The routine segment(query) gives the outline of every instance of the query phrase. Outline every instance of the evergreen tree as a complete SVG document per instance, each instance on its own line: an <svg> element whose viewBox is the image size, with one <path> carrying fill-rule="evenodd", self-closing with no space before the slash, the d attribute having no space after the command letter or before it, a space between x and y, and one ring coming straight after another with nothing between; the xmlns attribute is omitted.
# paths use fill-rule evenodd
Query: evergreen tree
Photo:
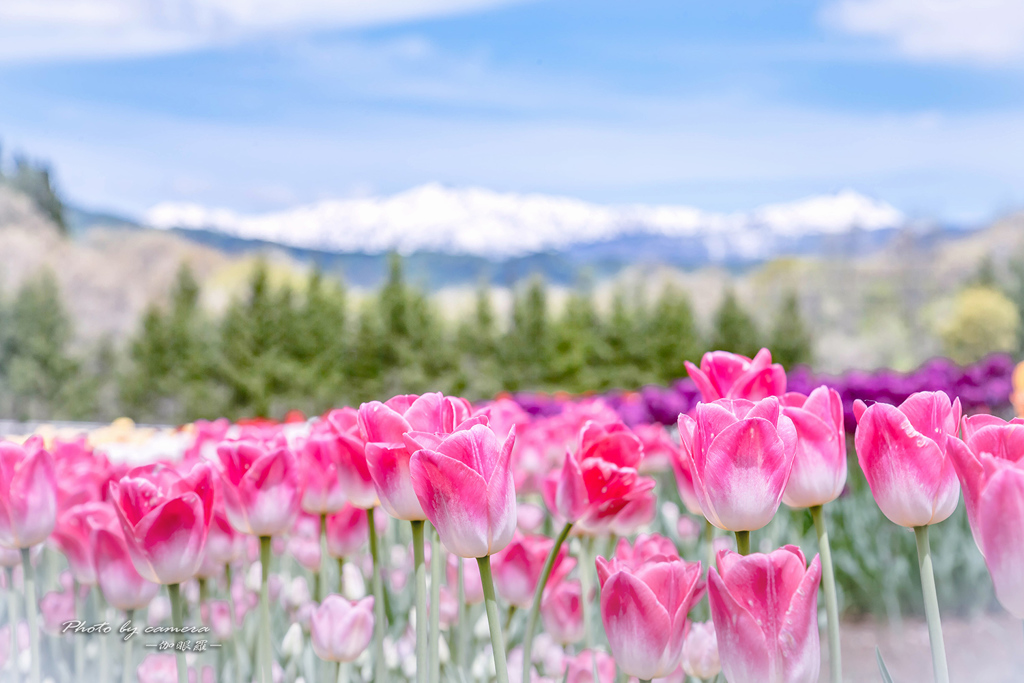
<svg viewBox="0 0 1024 683"><path fill-rule="evenodd" d="M45 164L32 162L24 157L16 157L15 162L15 172L9 180L11 185L28 196L46 216L56 224L62 233L66 233L67 227L63 203L58 194L53 183L51 169Z"/></svg>
<svg viewBox="0 0 1024 683"><path fill-rule="evenodd" d="M471 314L463 317L458 326L456 334L456 346L460 354L458 361L458 371L453 382L453 390L473 400L479 400L492 397L501 390L498 336L496 321L490 289L486 282L482 282L477 288L474 307Z"/></svg>
<svg viewBox="0 0 1024 683"><path fill-rule="evenodd" d="M549 373L551 352L546 285L541 277L533 277L525 288L516 293L513 303L512 323L503 341L504 387L509 390L517 390L529 388L539 388Z"/></svg>
<svg viewBox="0 0 1024 683"><path fill-rule="evenodd" d="M812 351L813 347L812 337L802 317L798 298L796 292L790 292L784 299L778 312L771 336L770 347L774 361L780 363L788 370L800 364L810 364L813 359Z"/></svg>
<svg viewBox="0 0 1024 683"><path fill-rule="evenodd" d="M669 283L661 292L650 317L647 336L650 359L656 381L666 384L686 376L685 360L697 362L704 350L691 304L687 294Z"/></svg>
<svg viewBox="0 0 1024 683"><path fill-rule="evenodd" d="M344 377L346 358L346 346L347 296L342 283L325 279L317 268L309 273L303 304L296 311L292 353L302 373L297 383L306 403L305 410L318 413L342 403L344 388Z"/></svg>
<svg viewBox="0 0 1024 683"><path fill-rule="evenodd" d="M569 296L564 309L552 332L552 361L547 378L549 384L567 390L577 392L593 388L598 382L599 364L606 355L600 320L594 307L591 291L584 287Z"/></svg>
<svg viewBox="0 0 1024 683"><path fill-rule="evenodd" d="M761 344L758 331L755 323L751 317L743 308L737 299L733 289L729 288L725 293L724 297L714 317L711 345L713 350L720 350L733 352L752 357L759 351Z"/></svg>

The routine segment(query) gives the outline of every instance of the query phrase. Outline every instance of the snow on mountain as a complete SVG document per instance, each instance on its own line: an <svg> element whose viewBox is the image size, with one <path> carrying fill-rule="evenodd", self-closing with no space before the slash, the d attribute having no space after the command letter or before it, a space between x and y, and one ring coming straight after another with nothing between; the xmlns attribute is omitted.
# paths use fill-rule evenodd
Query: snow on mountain
<svg viewBox="0 0 1024 683"><path fill-rule="evenodd" d="M242 215L226 209L210 209L194 204L169 202L155 205L144 218L152 227L208 230L239 238L261 240L293 247L345 253L380 253L394 249L405 254L428 251L478 256L498 259L603 242L630 235L702 239L711 251L738 252L754 257L773 241L843 233L856 228L869 231L901 227L906 217L893 206L849 190L788 203L768 205L746 213L713 213L686 206L650 205L604 206L570 198L535 194L502 193L478 188L452 189L432 182L391 196L326 201L290 210L259 215Z"/></svg>

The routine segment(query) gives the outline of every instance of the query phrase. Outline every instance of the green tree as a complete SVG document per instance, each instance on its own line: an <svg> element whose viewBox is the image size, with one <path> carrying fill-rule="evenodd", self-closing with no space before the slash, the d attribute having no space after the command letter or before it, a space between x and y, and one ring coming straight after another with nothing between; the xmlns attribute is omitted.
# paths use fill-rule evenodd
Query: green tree
<svg viewBox="0 0 1024 683"><path fill-rule="evenodd" d="M37 206L41 211L57 225L61 232L67 233L67 226L65 216L64 205L58 194L53 182L51 170L48 165L31 161L25 157L16 157L14 174L7 179L11 186L26 194Z"/></svg>
<svg viewBox="0 0 1024 683"><path fill-rule="evenodd" d="M509 390L539 388L549 373L551 354L551 345L546 286L542 278L534 276L523 289L516 292L513 302L512 322L502 344L502 355L504 367L503 386Z"/></svg>
<svg viewBox="0 0 1024 683"><path fill-rule="evenodd" d="M755 322L740 304L732 288L728 288L725 292L722 302L715 313L711 338L711 347L715 350L722 350L737 353L751 357L757 353L761 344L759 335Z"/></svg>
<svg viewBox="0 0 1024 683"><path fill-rule="evenodd" d="M698 361L704 349L691 304L687 293L670 284L662 291L654 307L647 326L647 335L649 356L656 381L665 384L686 376L685 360Z"/></svg>
<svg viewBox="0 0 1024 683"><path fill-rule="evenodd" d="M592 294L585 285L570 295L560 316L552 330L552 359L547 378L549 384L570 391L581 391L594 388L598 383L599 364L607 357L601 322L594 306Z"/></svg>
<svg viewBox="0 0 1024 683"><path fill-rule="evenodd" d="M960 293L954 302L950 317L940 329L940 334L946 354L957 363L964 364L974 362L993 352L1012 350L1016 345L1021 322L1017 308L1004 294L994 289L983 287L970 287Z"/></svg>
<svg viewBox="0 0 1024 683"><path fill-rule="evenodd" d="M810 364L813 360L813 342L811 334L804 321L796 292L790 292L784 299L778 311L772 331L769 347L772 353L773 360L783 365L787 370L801 364Z"/></svg>

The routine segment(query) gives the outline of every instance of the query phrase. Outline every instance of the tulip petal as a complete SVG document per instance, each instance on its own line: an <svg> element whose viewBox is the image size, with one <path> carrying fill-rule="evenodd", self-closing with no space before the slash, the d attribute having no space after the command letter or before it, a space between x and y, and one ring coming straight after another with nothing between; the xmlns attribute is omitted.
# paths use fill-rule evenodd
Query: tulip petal
<svg viewBox="0 0 1024 683"><path fill-rule="evenodd" d="M161 584L181 583L191 578L197 570L201 561L206 539L207 531L203 524L203 507L199 496L193 493L185 493L149 513L136 527L135 536L139 548L145 556L152 571Z"/></svg>
<svg viewBox="0 0 1024 683"><path fill-rule="evenodd" d="M361 404L358 413L358 423L362 437L366 442L387 443L397 444L402 442L402 435L406 432L411 431L411 427L404 417L390 407L377 401Z"/></svg>
<svg viewBox="0 0 1024 683"><path fill-rule="evenodd" d="M777 680L772 677L775 644L769 644L756 619L745 607L745 597L734 596L718 572L711 568L708 578L708 592L710 609L716 633L722 668L726 680L736 683L758 683Z"/></svg>
<svg viewBox="0 0 1024 683"><path fill-rule="evenodd" d="M684 364L691 379L697 387L701 395L703 401L708 403L723 398L718 389L707 374L689 361L685 361Z"/></svg>
<svg viewBox="0 0 1024 683"><path fill-rule="evenodd" d="M668 672L659 672L659 665L670 639L671 621L668 612L659 602L653 591L641 580L624 571L619 571L607 579L601 592L601 614L611 651L620 669L627 674L642 679L651 679Z"/></svg>
<svg viewBox="0 0 1024 683"><path fill-rule="evenodd" d="M55 527L57 510L57 491L56 476L53 458L47 451L40 449L29 454L15 471L10 482L8 508L12 527L17 537L18 546L22 548L30 547L44 541Z"/></svg>
<svg viewBox="0 0 1024 683"><path fill-rule="evenodd" d="M413 488L426 516L436 528L442 542L449 551L464 558L478 558L489 554L489 510L486 483L481 475L458 460L436 451L421 450L412 456L409 466Z"/></svg>
<svg viewBox="0 0 1024 683"><path fill-rule="evenodd" d="M789 683L814 683L819 680L820 666L820 653L817 600L821 572L819 556L815 556L793 593L779 629L777 640L783 668L785 674L783 680ZM803 562L802 556L800 560L801 566Z"/></svg>
<svg viewBox="0 0 1024 683"><path fill-rule="evenodd" d="M1004 608L1018 619L1024 619L1024 466L1005 466L990 479L979 501L978 512L981 546L994 584L997 597Z"/></svg>

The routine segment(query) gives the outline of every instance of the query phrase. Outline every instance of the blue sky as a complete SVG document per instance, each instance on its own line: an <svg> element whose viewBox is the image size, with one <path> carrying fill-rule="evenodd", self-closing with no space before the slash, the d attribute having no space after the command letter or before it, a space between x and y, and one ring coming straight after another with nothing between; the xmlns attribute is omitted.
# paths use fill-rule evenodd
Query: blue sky
<svg viewBox="0 0 1024 683"><path fill-rule="evenodd" d="M374 0L293 0L7 0L0 7L0 137L6 150L19 149L51 160L67 196L81 205L138 214L161 200L181 200L248 211L270 210L325 198L396 192L426 182L568 195L602 203L678 203L727 212L849 187L891 202L911 215L950 221L982 221L1024 204L1024 11L1016 0L862 0L693 2L689 0Z"/></svg>

